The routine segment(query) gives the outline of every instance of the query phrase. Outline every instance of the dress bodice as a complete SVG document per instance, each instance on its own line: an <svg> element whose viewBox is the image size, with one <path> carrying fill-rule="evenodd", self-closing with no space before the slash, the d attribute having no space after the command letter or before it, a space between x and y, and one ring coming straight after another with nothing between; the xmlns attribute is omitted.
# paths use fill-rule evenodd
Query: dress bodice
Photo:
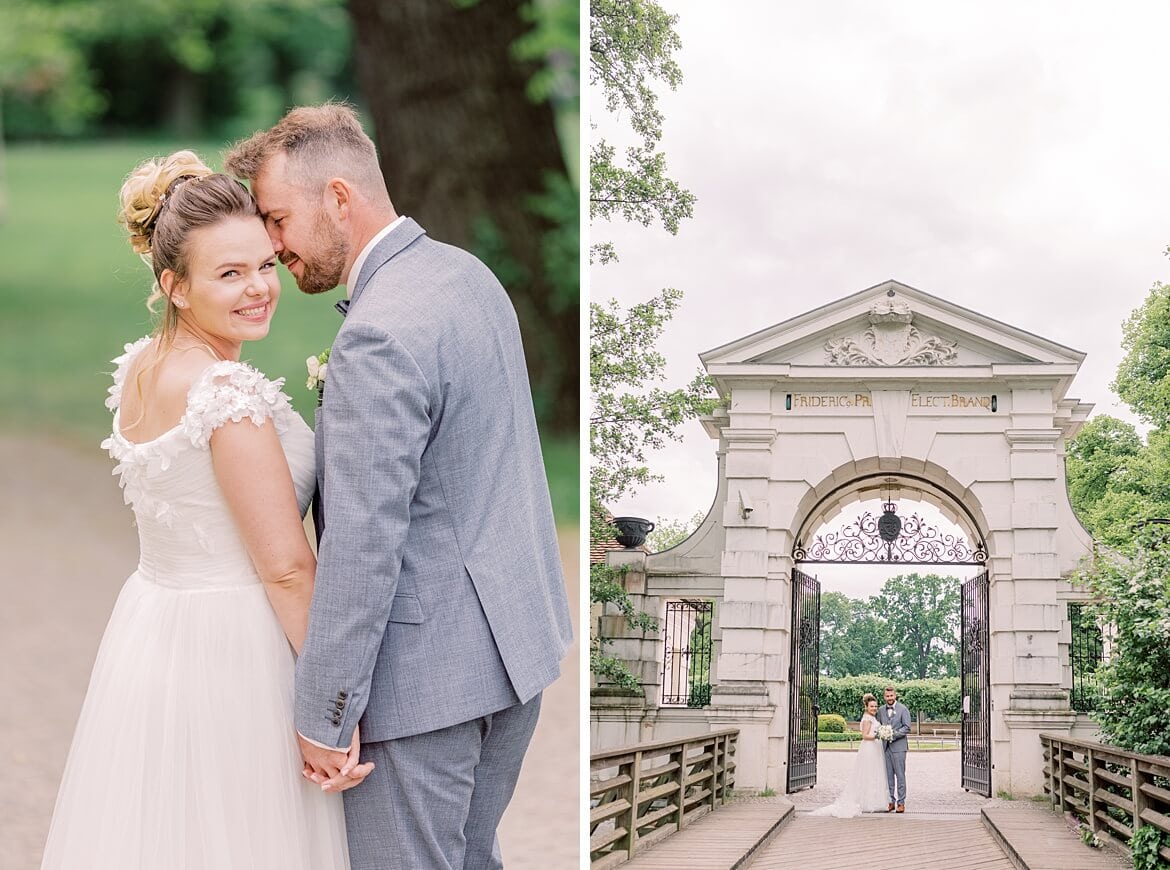
<svg viewBox="0 0 1170 870"><path fill-rule="evenodd" d="M189 389L185 412L178 425L149 442L133 443L122 436L119 413L123 382L132 360L150 341L149 336L125 347L125 353L114 360L117 367L106 404L114 412L112 434L102 444L117 462L114 473L119 476L125 500L134 510L140 541L140 573L161 584L179 587L235 586L259 581L215 476L210 449L210 437L217 427L248 418L256 425L274 425L286 456L302 516L307 509L315 483L314 435L281 391L284 379L270 380L247 363L224 361L211 364Z"/></svg>

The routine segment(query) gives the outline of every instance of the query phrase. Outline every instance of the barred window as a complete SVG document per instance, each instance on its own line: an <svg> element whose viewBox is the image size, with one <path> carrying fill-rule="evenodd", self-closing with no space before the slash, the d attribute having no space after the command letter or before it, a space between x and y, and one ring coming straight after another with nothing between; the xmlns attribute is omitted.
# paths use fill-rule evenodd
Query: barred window
<svg viewBox="0 0 1170 870"><path fill-rule="evenodd" d="M1071 629L1070 662L1072 673L1072 687L1070 695L1070 705L1074 711L1089 713L1099 710L1105 697L1097 671L1104 662L1104 646L1102 633L1091 612L1085 605L1069 603L1068 614Z"/></svg>
<svg viewBox="0 0 1170 870"><path fill-rule="evenodd" d="M712 650L713 601L693 600L667 601L664 631L664 652L662 676L662 705L701 708L710 704L710 674Z"/></svg>

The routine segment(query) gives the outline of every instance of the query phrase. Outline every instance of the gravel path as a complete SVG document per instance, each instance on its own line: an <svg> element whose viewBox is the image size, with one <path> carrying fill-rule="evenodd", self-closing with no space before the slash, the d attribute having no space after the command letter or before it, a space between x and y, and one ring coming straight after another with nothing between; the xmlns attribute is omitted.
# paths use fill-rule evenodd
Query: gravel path
<svg viewBox="0 0 1170 870"><path fill-rule="evenodd" d="M960 755L958 751L912 751L907 755L907 786L906 815L925 817L951 818L963 816L977 817L981 807L999 801L964 791L960 785ZM823 751L818 753L818 782L816 786L787 796L795 805L797 813L805 813L831 803L838 795L846 782L857 753L846 751Z"/></svg>
<svg viewBox="0 0 1170 870"><path fill-rule="evenodd" d="M100 637L119 589L136 564L137 540L116 482L110 477L112 464L96 444L80 446L50 439L0 435L0 580L0 718L0 862L6 870L33 870L38 867L58 784ZM515 796L501 826L501 845L509 870L567 870L578 867L579 704L578 646L572 647L563 665L564 675L545 694L541 717ZM578 602L579 544L575 529L560 536L571 602Z"/></svg>

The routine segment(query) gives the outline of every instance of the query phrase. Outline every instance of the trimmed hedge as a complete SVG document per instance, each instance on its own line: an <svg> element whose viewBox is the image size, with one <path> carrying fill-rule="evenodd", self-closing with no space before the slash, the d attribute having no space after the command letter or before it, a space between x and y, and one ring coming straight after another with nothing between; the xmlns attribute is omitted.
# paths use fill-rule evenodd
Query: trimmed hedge
<svg viewBox="0 0 1170 870"><path fill-rule="evenodd" d="M817 715L818 722L817 724L818 734L827 733L845 733L846 729L846 719L842 716L834 713L822 714Z"/></svg>
<svg viewBox="0 0 1170 870"><path fill-rule="evenodd" d="M856 732L837 733L839 732L818 732L817 737L818 742L824 742L828 743L835 742L860 742L862 736Z"/></svg>
<svg viewBox="0 0 1170 870"><path fill-rule="evenodd" d="M961 692L958 678L911 680L893 680L875 674L837 678L821 677L819 681L818 703L823 714L836 714L850 721L858 721L862 713L861 698L867 692L872 694L883 704L883 690L886 685L893 685L901 702L909 709L912 717L920 713L924 718L957 721L961 714Z"/></svg>

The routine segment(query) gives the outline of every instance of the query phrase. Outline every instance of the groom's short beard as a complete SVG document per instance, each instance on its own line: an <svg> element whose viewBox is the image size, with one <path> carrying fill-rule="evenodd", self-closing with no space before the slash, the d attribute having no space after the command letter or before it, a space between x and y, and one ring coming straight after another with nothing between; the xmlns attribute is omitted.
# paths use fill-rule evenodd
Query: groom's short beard
<svg viewBox="0 0 1170 870"><path fill-rule="evenodd" d="M349 246L342 233L331 223L326 215L319 213L314 223L314 230L318 240L318 246L312 254L312 261L301 256L302 270L300 277L294 275L299 289L305 294L314 295L331 291L341 283L343 270L349 253Z"/></svg>

